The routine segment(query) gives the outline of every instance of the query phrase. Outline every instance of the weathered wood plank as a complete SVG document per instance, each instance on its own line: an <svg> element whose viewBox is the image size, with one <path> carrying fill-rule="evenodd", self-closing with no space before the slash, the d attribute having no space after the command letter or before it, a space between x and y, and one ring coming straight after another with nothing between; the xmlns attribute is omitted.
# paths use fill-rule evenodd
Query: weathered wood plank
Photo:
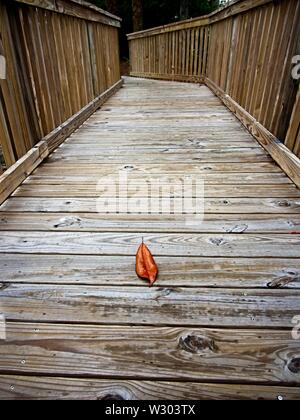
<svg viewBox="0 0 300 420"><path fill-rule="evenodd" d="M225 197L214 199L206 198L204 204L205 213L230 214L241 214L241 210L245 214L284 214L288 215L300 213L300 200L293 198L283 199L277 198L232 198ZM108 209L97 207L97 202L96 198L71 198L73 197L58 198L52 197L51 199L47 198L27 197L12 197L0 207L0 212L19 212L74 213L96 213L103 214L107 213ZM137 211L137 199L127 200L121 198L117 200L123 208L128 204L132 214L147 213L148 215L149 210L142 209L140 203ZM174 199L175 204L180 208L181 199ZM116 214L115 209L109 214ZM180 200L180 203L176 202L176 200ZM167 213L169 214L168 208Z"/></svg>
<svg viewBox="0 0 300 420"><path fill-rule="evenodd" d="M252 288L277 288L300 289L300 259L232 258L184 257L163 257L157 256L156 260L159 267L159 287L188 287L239 288L243 289ZM136 286L139 281L135 276L134 258L130 256L102 256L44 255L0 254L1 272L1 280L3 284L10 283L59 284L105 286Z"/></svg>
<svg viewBox="0 0 300 420"><path fill-rule="evenodd" d="M297 138L299 130L300 124L300 89L299 87L298 91L294 106L293 111L290 122L288 131L286 137L285 141L285 145L291 150L295 150L295 151L299 149L300 145L297 144Z"/></svg>
<svg viewBox="0 0 300 420"><path fill-rule="evenodd" d="M189 328L124 327L116 326L99 327L93 326L57 325L8 323L7 340L0 343L0 372L19 374L29 373L62 376L62 375L87 376L96 378L159 379L175 380L240 382L266 384L299 384L299 377L294 368L298 355L298 342L291 338L290 331L256 330L229 330Z"/></svg>
<svg viewBox="0 0 300 420"><path fill-rule="evenodd" d="M232 148L236 147L240 149L247 148L258 148L261 146L253 144L253 140L249 138L245 139L240 136L234 138L232 134L233 141L222 136L222 140L217 140L215 143L212 138L205 140L194 141L190 139L186 142L181 139L176 142L176 139L171 143L166 140L164 135L160 140L152 140L148 138L143 141L142 136L136 141L131 142L129 139L121 140L114 138L111 136L105 136L105 139L97 141L97 138L91 138L89 132L87 131L84 139L81 138L77 140L74 136L67 140L65 145L70 147L74 150L80 150L83 146L96 148L95 150L100 151L107 148L112 150L112 153L119 150L128 149L135 147L139 150L144 149L164 147L170 149L180 149L189 151L193 147L197 150L219 146L225 149L228 148L232 149Z"/></svg>
<svg viewBox="0 0 300 420"><path fill-rule="evenodd" d="M144 198L149 193L150 198L157 199L160 197L166 197L172 199L174 197L195 197L195 189L188 184L188 178L185 179L184 192L182 182L174 180L169 183L158 180L150 182L142 179L138 182L134 182L129 179L126 183L126 188L122 180L109 180L99 178L99 179L90 184L85 182L75 183L59 183L51 184L46 182L42 184L27 184L20 187L14 192L14 197L66 197L71 196L72 198L81 197L95 197L116 198L114 197ZM218 198L229 197L236 198L240 197L245 198L249 197L260 198L300 198L300 190L294 185L266 185L214 185L204 184L204 193L206 198ZM155 189L155 185L159 185L164 186L165 190L163 194L159 189ZM115 186L120 183L120 190L116 193ZM149 185L152 186L151 196L149 190ZM196 180L200 183L202 179Z"/></svg>
<svg viewBox="0 0 300 420"><path fill-rule="evenodd" d="M92 154L92 151L83 155L79 155L75 152L71 151L66 154L62 150L50 157L49 162L75 163L76 162L85 162L97 164L101 164L109 162L114 163L123 163L129 165L139 163L155 163L160 157L163 154L165 162L181 163L183 159L183 155L184 151L169 150L163 153L163 147L155 153L150 151L147 153L145 151L135 155L129 152L127 153L98 153ZM218 163L227 162L253 163L260 162L270 162L271 158L267 155L262 153L259 149L255 148L251 149L237 149L235 148L231 151L223 151L220 149L207 149L203 152L200 152L192 150L185 155L184 156L184 163L193 163L197 162L201 163L208 162ZM241 155L243 155L242 161L241 159Z"/></svg>
<svg viewBox="0 0 300 420"><path fill-rule="evenodd" d="M0 212L0 231L57 231L100 232L150 232L165 233L169 232L218 233L273 233L271 234L300 232L300 214L278 214L274 215L256 214L249 215L243 214L206 214L202 222L198 224L188 225L187 218L183 215L153 214L126 214L70 213L50 213L32 212L26 213Z"/></svg>
<svg viewBox="0 0 300 420"><path fill-rule="evenodd" d="M83 184L88 185L95 185L102 177L106 179L111 179L111 182L118 181L120 176L127 174L128 181L133 185L137 185L139 181L159 181L162 183L177 183L194 175L194 179L204 180L205 185L253 185L274 188L279 186L286 187L288 193L295 189L291 182L285 174L281 173L246 173L232 172L222 173L198 172L198 177L196 172L189 172L183 173L177 172L164 174L161 170L156 173L148 174L139 170L118 170L114 171L108 167L106 168L101 167L97 169L91 174L84 172L84 168L71 168L72 173L68 167L61 171L48 169L43 166L40 168L23 183L23 186L54 185L71 185L78 186ZM291 185L293 188L289 188Z"/></svg>
<svg viewBox="0 0 300 420"><path fill-rule="evenodd" d="M207 400L276 400L279 398L286 400L299 400L299 388L291 387L252 385L214 384L209 383L183 382L115 380L105 380L66 378L34 377L7 375L0 375L0 399L5 400L97 400L106 400L110 399L123 400Z"/></svg>
<svg viewBox="0 0 300 420"><path fill-rule="evenodd" d="M177 74L168 75L161 73L153 73L139 72L135 71L137 72L132 72L130 73L132 77L143 78L147 78L159 80L174 81L182 82L195 83L203 83L205 77L201 76L197 76L181 75L182 74L175 75Z"/></svg>
<svg viewBox="0 0 300 420"><path fill-rule="evenodd" d="M65 162L60 164L55 162L51 163L46 161L38 169L35 173L36 175L45 174L49 175L58 174L65 175L69 174L78 175L103 176L125 170L130 172L131 175L148 174L154 175L161 174L173 176L173 174L207 174L224 173L222 182L226 182L228 173L237 173L241 174L246 173L256 174L269 173L279 173L286 178L281 169L275 162L267 162L245 163L241 164L237 162L211 163L213 162L203 163L197 163L189 164L180 162L175 165L161 161L161 163L145 164L131 164L129 165L123 164L104 163L100 165L88 163L77 162L73 164Z"/></svg>
<svg viewBox="0 0 300 420"><path fill-rule="evenodd" d="M171 233L149 234L142 231L138 234L134 233L108 233L74 232L49 232L44 236L37 232L22 232L8 231L2 233L0 239L0 253L18 253L33 254L37 252L43 254L51 253L55 254L96 255L135 255L142 238L148 243L155 255L169 256L197 256L220 257L275 257L300 258L300 235L286 235L280 234L276 235L268 234L249 234L245 235L235 234L175 234Z"/></svg>

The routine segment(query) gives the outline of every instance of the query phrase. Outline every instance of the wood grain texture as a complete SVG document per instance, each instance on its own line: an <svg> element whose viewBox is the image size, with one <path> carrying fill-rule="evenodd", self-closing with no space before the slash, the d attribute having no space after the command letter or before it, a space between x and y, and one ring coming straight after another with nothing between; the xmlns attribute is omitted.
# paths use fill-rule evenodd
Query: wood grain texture
<svg viewBox="0 0 300 420"><path fill-rule="evenodd" d="M38 377L32 377L9 375L0 375L0 399L6 400L102 400L183 400L277 400L281 397L285 400L299 400L299 389L291 387L268 386L258 385L242 385L199 383L195 382L147 381L117 380L107 380L64 378Z"/></svg>
<svg viewBox="0 0 300 420"><path fill-rule="evenodd" d="M155 176L166 175L173 176L173 174L216 174L226 172L223 176L223 181L226 182L228 173L233 173L233 178L237 172L241 174L245 173L253 175L258 174L279 173L289 182L285 175L275 162L251 163L243 162L243 164L236 162L215 163L209 162L205 164L197 163L192 164L180 163L176 164L176 166L160 161L162 163L144 164L136 164L128 165L105 163L101 165L82 163L70 164L66 163L62 164L46 161L38 169L34 175L39 175L50 176L59 174L64 175L71 174L75 176L79 176L88 175L96 177L115 174L121 171L130 171L131 175L147 174Z"/></svg>
<svg viewBox="0 0 300 420"><path fill-rule="evenodd" d="M8 323L8 339L0 344L0 373L37 373L47 375L74 375L74 364L78 375L100 378L110 378L115 376L128 379L152 379L205 381L224 380L228 383L247 379L249 383L270 384L299 384L299 375L292 372L292 362L298 355L297 341L292 340L288 331L256 330L236 330L204 329L197 328L135 327L107 326L103 327L85 326Z"/></svg>
<svg viewBox="0 0 300 420"><path fill-rule="evenodd" d="M159 286L163 287L228 288L253 289L257 288L280 289L300 288L300 259L236 258L180 257L166 257L156 256L160 271L159 280ZM11 283L58 284L105 286L137 286L137 281L134 270L135 262L131 256L94 256L33 254L29 255L23 254L7 254L0 254L1 270L2 276L1 280L2 284Z"/></svg>
<svg viewBox="0 0 300 420"><path fill-rule="evenodd" d="M294 151L295 154L299 157L300 157L300 137L299 133L300 125L300 90L299 88L297 95L293 111L290 122L289 127L285 141L286 146L290 149Z"/></svg>
<svg viewBox="0 0 300 420"><path fill-rule="evenodd" d="M118 180L119 171L108 168L100 167L91 174L84 174L80 173L80 167L76 172L75 168L70 174L70 170L62 170L57 174L57 169L54 171L47 170L46 174L42 167L27 180L22 184L28 186L49 185L94 185L97 180L108 176L112 183ZM276 188L280 185L286 187L288 192L292 184L286 176L282 173L265 173L253 172L246 173L233 172L209 173L209 171L201 173L199 170L198 178L203 180L206 185L245 185L249 186L254 185L258 187L262 185ZM177 183L185 179L185 174L178 171L167 175L162 172L150 175L152 173L144 174L140 171L124 171L120 172L128 175L128 181L134 185L138 185L139 180L144 181L159 181L164 184L173 182ZM190 169L189 175L194 174ZM194 175L198 175L196 171Z"/></svg>
<svg viewBox="0 0 300 420"><path fill-rule="evenodd" d="M155 255L176 256L238 257L287 257L300 258L300 235L285 234L249 234L245 235L235 234L179 234L167 233L149 234L145 232L133 233L101 233L79 232L48 232L45 236L37 232L17 232L7 231L1 233L0 244L0 252L33 254L37 251L42 254L48 253L82 255L134 255L142 237L151 248Z"/></svg>
<svg viewBox="0 0 300 420"><path fill-rule="evenodd" d="M215 199L205 198L205 213L230 214L241 214L241 210L245 214L299 214L300 210L300 200L293 198L282 199L278 198L269 199L265 198L231 198L225 197L220 199L216 198ZM97 212L97 202L96 198L73 198L69 197L61 198L50 197L48 198L26 197L12 197L0 207L0 212L27 212L56 213L60 212L65 213L93 213ZM135 210L137 203L136 199L132 200L134 201L119 199L120 204L125 206L126 202L132 208L131 213L135 214L144 213L148 213L148 209L144 210L139 207L138 211ZM102 211L100 207L98 209L99 214L104 214L108 213L115 214L115 210L109 211L105 207ZM180 203L183 201L180 198Z"/></svg>
<svg viewBox="0 0 300 420"><path fill-rule="evenodd" d="M106 187L101 187L101 177L98 182L94 182L91 184L86 183L58 184L52 185L47 183L21 186L14 194L15 197L68 197L69 195L75 198L86 197L111 198L115 197L113 187L109 193L108 188L114 186L113 179L110 184L106 184L104 179L103 182ZM236 186L224 185L206 185L205 190L205 196L208 198L222 198L226 197L239 198L255 197L268 198L300 198L300 191L293 185L285 185L281 186L273 185L268 186L256 185L240 185ZM192 187L185 187L184 193L182 187L182 183L175 180L173 188L167 188L171 184L165 183L161 180L157 180L157 185L164 186L164 191L162 192L158 189L151 191L151 198L176 198L184 197L195 197L196 193ZM146 180L140 179L140 181L132 182L128 181L128 188L119 190L117 196L123 198L144 198L147 191L148 184ZM72 189L70 192L70 185L72 185Z"/></svg>
<svg viewBox="0 0 300 420"><path fill-rule="evenodd" d="M178 215L177 216L165 214L120 214L79 213L54 213L30 212L26 213L0 212L0 231L38 231L109 232L154 232L158 233L162 232L179 233L191 232L196 233L239 233L243 234L254 233L284 233L289 234L300 230L300 214L291 214L290 216L279 214L275 215L257 214L207 214L201 223L188 225L186 217Z"/></svg>
<svg viewBox="0 0 300 420"><path fill-rule="evenodd" d="M135 325L166 325L238 327L252 328L257 327L279 327L291 329L293 317L299 316L300 291L296 289L292 290L261 289L244 291L239 289L179 288L172 287L168 288L159 287L159 279L156 288L148 288L148 283L140 281L141 287L119 287L104 286L98 287L61 285L7 284L1 290L0 301L1 307L6 319L15 321L85 323Z"/></svg>

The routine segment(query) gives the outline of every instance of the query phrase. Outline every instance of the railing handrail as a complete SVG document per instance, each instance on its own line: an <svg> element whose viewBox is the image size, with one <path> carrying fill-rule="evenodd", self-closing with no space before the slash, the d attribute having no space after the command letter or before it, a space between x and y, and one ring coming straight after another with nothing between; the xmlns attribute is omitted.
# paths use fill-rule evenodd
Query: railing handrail
<svg viewBox="0 0 300 420"><path fill-rule="evenodd" d="M52 11L57 13L64 14L84 19L102 23L113 26L120 27L122 20L121 18L106 11L94 5L83 0L13 0L14 2L26 4L27 6L31 6L40 8Z"/></svg>
<svg viewBox="0 0 300 420"><path fill-rule="evenodd" d="M128 40L132 40L145 37L176 31L184 29L190 29L196 27L209 25L225 19L235 15L240 14L269 3L273 2L275 0L236 0L236 1L226 6L220 8L210 14L190 19L172 23L141 31L133 33L127 35Z"/></svg>

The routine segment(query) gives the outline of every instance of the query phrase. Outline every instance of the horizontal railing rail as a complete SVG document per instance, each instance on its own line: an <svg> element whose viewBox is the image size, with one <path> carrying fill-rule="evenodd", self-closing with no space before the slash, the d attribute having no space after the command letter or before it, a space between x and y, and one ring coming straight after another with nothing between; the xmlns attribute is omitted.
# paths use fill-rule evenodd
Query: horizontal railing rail
<svg viewBox="0 0 300 420"><path fill-rule="evenodd" d="M300 70L295 69L297 54L300 54L300 2L296 0L238 0L230 5L207 16L163 26L127 35L130 46L131 76L146 77L169 80L206 83L228 104L228 97L233 101L232 109L239 107L244 111L242 119L254 134L264 128L268 136L268 146L265 140L263 145L296 183L300 186L299 162L290 156L288 149L300 157L300 102L297 94L300 76ZM280 156L286 151L284 158L278 158L275 143L285 143L286 148L281 147ZM260 136L255 136L262 142Z"/></svg>

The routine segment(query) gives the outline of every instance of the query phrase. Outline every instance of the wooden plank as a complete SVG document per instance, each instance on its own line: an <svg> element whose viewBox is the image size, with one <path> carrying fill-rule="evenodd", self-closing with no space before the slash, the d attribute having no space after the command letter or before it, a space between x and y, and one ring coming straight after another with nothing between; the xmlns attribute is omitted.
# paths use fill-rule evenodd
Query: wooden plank
<svg viewBox="0 0 300 420"><path fill-rule="evenodd" d="M0 100L0 139L1 151L5 161L5 163L8 167L12 165L16 162L15 151L14 153L13 146L11 136L9 132L9 128L4 111L4 106L3 108L2 100Z"/></svg>
<svg viewBox="0 0 300 420"><path fill-rule="evenodd" d="M203 83L203 77L201 76L196 76L184 75L178 74L168 75L161 73L149 73L137 72L133 71L130 73L132 77L145 78L155 79L159 80L176 81L192 83Z"/></svg>
<svg viewBox="0 0 300 420"><path fill-rule="evenodd" d="M79 42L77 38L74 33L75 18L70 17L64 17L65 23L62 28L64 38L70 40L68 45L64 44L64 53L66 60L67 66L67 70L71 101L72 105L72 115L76 114L82 107L80 93L80 89L82 76L79 74L78 63L77 61L78 57L77 53L78 49L77 43ZM101 65L102 63L102 56L101 58Z"/></svg>
<svg viewBox="0 0 300 420"><path fill-rule="evenodd" d="M28 65L28 71L31 82L35 104L35 112L39 122L41 136L48 134L51 130L53 126L49 127L49 122L51 115L49 97L49 85L47 90L45 84L46 71L45 68L45 63L42 59L42 41L37 36L37 25L36 21L37 17L36 10L31 9L26 13L22 8L19 12L20 19L22 27L22 34Z"/></svg>
<svg viewBox="0 0 300 420"><path fill-rule="evenodd" d="M99 178L95 183L81 182L62 183L56 182L52 184L46 180L42 183L28 183L19 187L14 193L14 197L61 197L84 198L94 197L99 198L114 198L118 197L131 199L136 198L146 198L148 193L151 199L167 198L171 199L176 198L192 197L203 198L196 195L195 189L192 185L188 185L188 178L182 182L170 179L170 183L158 180L150 182L145 179L138 181L133 181L129 178L125 186L118 179L110 179L108 180ZM235 198L282 198L286 199L291 198L298 198L300 201L300 191L294 184L272 185L222 185L205 184L204 189L204 196L207 198L222 198L226 197ZM157 186L165 187L162 193ZM116 191L116 184L120 184L118 193ZM151 193L149 191L149 184L152 188ZM101 187L101 180L105 186ZM110 187L110 192L106 190ZM202 181L199 178L198 182Z"/></svg>
<svg viewBox="0 0 300 420"><path fill-rule="evenodd" d="M72 111L71 96L71 90L69 84L68 75L67 71L68 65L67 58L65 53L65 49L63 35L63 26L61 16L57 14L52 14L52 29L54 36L54 50L59 58L57 61L58 66L57 69L60 79L59 83L62 93L63 109L62 111L64 115L63 121L64 121L71 117L73 113Z"/></svg>
<svg viewBox="0 0 300 420"><path fill-rule="evenodd" d="M197 256L220 257L281 257L300 258L300 235L284 234L250 234L244 235L236 234L160 234L155 233L151 234L141 231L140 235L133 233L101 233L79 232L50 232L45 236L41 236L39 232L22 232L8 231L2 233L0 241L0 253L20 253L33 254L37 252L44 254L48 253L82 255L135 255L142 238L148 243L155 255L172 256Z"/></svg>
<svg viewBox="0 0 300 420"><path fill-rule="evenodd" d="M16 321L58 323L116 325L128 325L132 326L145 325L200 327L261 328L287 328L290 339L298 350L297 340L292 340L291 331L293 318L299 314L300 290L259 289L175 288L163 288L157 283L155 288L149 288L147 283L139 281L140 287L134 286L126 287L122 286L92 286L17 284L5 284L2 288L0 297L1 309L7 321Z"/></svg>
<svg viewBox="0 0 300 420"><path fill-rule="evenodd" d="M299 388L274 386L250 385L216 384L190 382L186 383L180 382L151 381L111 380L79 379L73 378L30 377L24 376L4 375L0 375L0 400L101 400L107 400L111 399L120 400L148 400L152 401L165 400L225 400L278 400L279 397L285 400L297 400L299 397Z"/></svg>
<svg viewBox="0 0 300 420"><path fill-rule="evenodd" d="M53 98L57 95L52 95L52 89L54 89L54 84L50 81L51 69L51 65L49 65L49 57L47 57L47 35L42 30L42 23L44 19L43 11L39 9L35 9L30 11L32 26L32 35L33 41L36 45L36 59L39 63L38 71L40 74L40 94L42 98L42 105L44 109L45 121L44 131L45 135L53 131L56 126L55 117L55 113L57 106L55 104L56 98Z"/></svg>
<svg viewBox="0 0 300 420"><path fill-rule="evenodd" d="M219 148L211 149L206 149L199 151L192 149L188 150L176 149L166 149L162 147L153 150L152 148L141 150L139 154L132 155L132 150L115 150L114 155L111 150L104 149L98 152L86 148L84 155L80 155L75 151L71 149L65 153L62 148L49 158L49 162L58 162L60 161L72 163L76 162L103 163L107 162L118 163L123 163L129 165L139 163L155 163L163 153L165 162L180 162L191 163L200 162L198 163L235 162L246 162L250 163L263 162L270 162L271 158L263 151L256 148L245 148L241 149L235 148L224 150L224 151ZM297 169L298 159L290 155L288 162L293 170L293 181L297 180L298 176ZM289 150L289 155L293 154ZM240 155L243 154L242 160ZM54 143L56 147L58 143Z"/></svg>
<svg viewBox="0 0 300 420"><path fill-rule="evenodd" d="M260 46L264 39L262 35L264 25L265 9L257 9L254 14L253 32L251 38L251 42L249 52L248 66L245 77L246 81L243 98L241 104L246 111L250 112L251 101L253 93L255 89L256 73L257 75L258 69L257 64L259 56ZM227 85L226 90L230 95L230 91L228 91L228 83ZM231 77L230 78L230 82L232 82Z"/></svg>
<svg viewBox="0 0 300 420"><path fill-rule="evenodd" d="M90 136L90 133L87 129L86 133L79 134L75 133L66 141L65 145L71 146L75 150L79 150L83 147L93 147L97 150L108 148L113 151L125 148L129 148L146 149L151 148L155 149L163 146L168 149L190 149L192 145L196 151L202 149L216 147L229 148L231 149L235 147L240 148L260 148L259 144L255 144L250 136L246 135L243 138L243 133L239 136L234 134L226 136L226 134L219 139L214 136L203 139L201 137L193 139L189 138L186 140L182 137L178 137L172 140L170 140L163 135L153 136L153 138L146 139L146 136L138 133L134 136L129 135L120 136L108 135L103 138L101 134Z"/></svg>
<svg viewBox="0 0 300 420"><path fill-rule="evenodd" d="M63 102L61 96L60 83L58 83L57 64L61 57L54 57L55 44L53 38L51 20L52 13L50 14L38 8L36 12L37 29L41 44L41 49L45 71L45 82L43 84L44 90L49 91L49 101L50 107L46 110L46 114L52 114L53 120L49 127L47 134L64 121L67 120L61 115L61 110L63 110Z"/></svg>
<svg viewBox="0 0 300 420"><path fill-rule="evenodd" d="M259 123L237 103L228 95L211 81L208 78L206 81L207 85L211 88L222 101L237 117L250 132L267 151L294 183L300 189L300 160L284 145L264 127Z"/></svg>
<svg viewBox="0 0 300 420"><path fill-rule="evenodd" d="M284 258L223 258L193 257L165 257L157 256L156 260L159 267L159 287L207 288L248 289L300 289L300 259ZM48 284L67 285L114 286L134 286L141 285L135 274L134 265L134 258L130 256L85 256L37 254L26 255L18 254L0 254L1 270L2 276L1 280L2 284L13 283L28 283L42 285Z"/></svg>
<svg viewBox="0 0 300 420"><path fill-rule="evenodd" d="M96 22L98 22L116 27L120 27L122 19L99 8L87 2L80 0L55 0L55 3L51 0L13 0L14 2L21 3L31 6L48 10L52 12L58 13Z"/></svg>
<svg viewBox="0 0 300 420"><path fill-rule="evenodd" d="M264 187L275 185L275 188L280 185L291 186L295 189L289 178L282 173L256 173L222 172L218 173L202 172L186 172L185 174L181 172L170 172L166 174L158 169L157 173L152 173L146 174L139 170L118 171L117 168L114 172L110 167L96 169L89 174L82 172L80 167L76 172L75 167L67 168L61 172L57 172L57 168L53 169L42 167L37 169L26 181L23 185L39 185L43 184L52 185L72 185L77 186L81 184L91 185L95 185L97 181L103 177L109 177L112 183L118 180L120 175L127 173L128 181L132 186L144 181L159 181L164 184L173 182L175 184L185 179L185 177L191 177L194 175L194 179L201 179L205 182L205 186L213 184L218 185L263 185ZM296 194L300 196L300 191ZM290 191L287 187L287 193Z"/></svg>
<svg viewBox="0 0 300 420"><path fill-rule="evenodd" d="M227 383L242 382L248 384L275 384L295 385L299 383L299 376L293 366L297 360L298 348L297 340L292 340L290 331L256 330L239 330L166 328L142 327L57 325L8 323L8 339L0 344L0 371L20 375L27 373L62 376L85 376L90 378L147 379L158 380L221 381ZM145 358L145 348L148 352Z"/></svg>
<svg viewBox="0 0 300 420"><path fill-rule="evenodd" d="M256 69L254 81L254 87L252 96L250 112L253 117L257 120L259 119L260 112L262 104L263 95L264 91L264 87L267 83L268 74L267 69L268 64L272 57L272 53L270 53L272 46L272 41L274 34L274 28L276 25L277 9L273 4L270 8L265 10L265 20L264 22L262 36L259 53L259 57ZM272 78L269 76L270 80Z"/></svg>
<svg viewBox="0 0 300 420"><path fill-rule="evenodd" d="M241 210L245 214L299 214L300 210L300 200L291 198L290 199L248 198L231 198L225 197L212 199L206 198L205 203L205 213L232 214L240 214ZM43 212L50 213L55 212L72 213L76 212L85 213L95 213L97 210L97 202L96 198L50 198L44 198L28 197L24 198L20 197L13 197L4 203L0 208L0 212ZM126 201L131 207L136 208L137 202L135 198L133 202ZM124 206L125 200L119 199L120 204ZM140 213L137 210L134 214ZM182 198L179 202L182 203ZM98 213L103 215L103 212ZM144 213L142 209L138 208ZM148 210L145 212L148 214Z"/></svg>
<svg viewBox="0 0 300 420"><path fill-rule="evenodd" d="M295 102L293 112L291 116L289 128L286 137L285 141L285 145L291 150L292 150L297 146L296 143L297 137L300 127L300 89L299 87L297 96Z"/></svg>
<svg viewBox="0 0 300 420"><path fill-rule="evenodd" d="M177 164L175 168L172 164L163 162L150 164L131 164L133 165L105 163L100 166L96 164L82 163L78 162L71 164L65 163L63 164L52 162L45 161L35 174L40 175L45 174L50 175L59 174L63 175L71 173L75 175L82 175L83 173L87 175L101 176L110 175L119 171L128 171L132 174L146 173L155 175L160 174L169 174L171 177L174 173L181 174L189 173L190 174L212 174L227 173L224 176L224 182L228 173L237 173L241 174L245 173L255 175L253 174L280 173L282 176L282 171L274 161L270 162L263 162L251 163L243 162L243 164L230 162L218 163L202 163L187 164L182 162Z"/></svg>
<svg viewBox="0 0 300 420"><path fill-rule="evenodd" d="M295 144L293 151L296 155L297 156L300 158L300 130L299 128L298 134L296 139Z"/></svg>
<svg viewBox="0 0 300 420"><path fill-rule="evenodd" d="M276 216L260 214L252 215L236 214L207 214L201 224L188 225L186 216L162 214L121 214L75 213L24 213L0 212L0 231L43 231L114 232L137 232L141 231L163 233L169 232L220 233L290 233L300 231L300 215L277 214Z"/></svg>

